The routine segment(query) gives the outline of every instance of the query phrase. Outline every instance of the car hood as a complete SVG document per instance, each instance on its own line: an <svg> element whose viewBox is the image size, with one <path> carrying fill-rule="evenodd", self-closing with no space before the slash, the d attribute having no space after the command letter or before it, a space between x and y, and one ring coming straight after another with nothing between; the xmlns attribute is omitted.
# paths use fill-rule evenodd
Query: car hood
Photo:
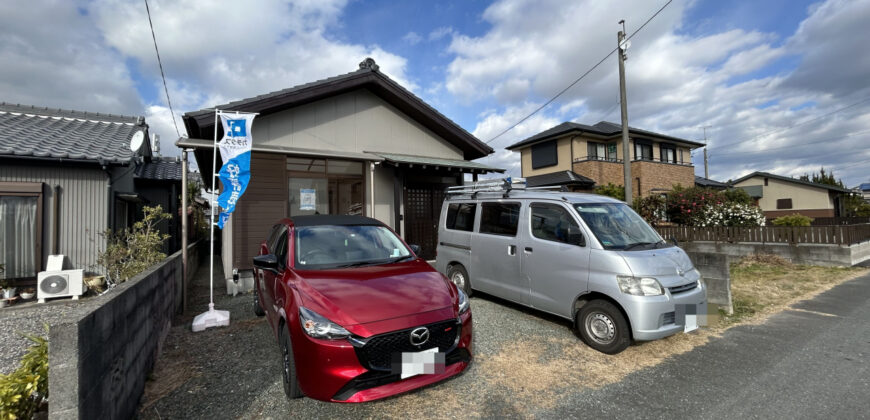
<svg viewBox="0 0 870 420"><path fill-rule="evenodd" d="M423 260L378 266L370 266L341 269L296 271L300 278L299 288L303 293L303 303L327 318L343 326L348 326L414 315L453 306L455 297L446 279Z"/></svg>
<svg viewBox="0 0 870 420"><path fill-rule="evenodd" d="M670 287L686 283L692 280L697 280L697 276L692 271L694 267L686 253L678 247L671 247L658 249L631 251L619 251L620 255L624 258L633 274L638 277L645 276L654 277L658 279L664 287Z"/></svg>

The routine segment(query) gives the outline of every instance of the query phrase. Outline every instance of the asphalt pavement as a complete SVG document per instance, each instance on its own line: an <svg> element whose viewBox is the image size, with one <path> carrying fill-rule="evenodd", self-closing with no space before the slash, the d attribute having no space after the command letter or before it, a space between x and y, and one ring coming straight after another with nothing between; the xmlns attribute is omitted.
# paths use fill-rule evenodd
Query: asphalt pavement
<svg viewBox="0 0 870 420"><path fill-rule="evenodd" d="M792 309L773 316L762 324L732 328L706 345L671 359L655 367L635 373L614 384L572 396L558 409L548 413L547 417L636 418L753 418L776 419L870 418L870 276L864 276L838 286L813 299L799 303Z"/></svg>

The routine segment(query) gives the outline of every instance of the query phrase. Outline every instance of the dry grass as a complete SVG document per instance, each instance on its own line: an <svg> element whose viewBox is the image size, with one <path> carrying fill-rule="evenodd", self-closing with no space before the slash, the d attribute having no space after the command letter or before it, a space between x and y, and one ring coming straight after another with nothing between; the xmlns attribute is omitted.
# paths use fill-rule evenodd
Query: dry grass
<svg viewBox="0 0 870 420"><path fill-rule="evenodd" d="M386 406L382 415L392 417L432 416L432 413L454 413L464 418L493 416L484 410L494 396L511 395L500 402L511 407L512 417L533 417L532 409L545 409L555 407L563 394L585 388L596 388L617 382L634 372L657 365L668 359L703 345L729 328L739 325L762 322L772 314L785 309L797 302L810 298L838 284L867 273L867 269L793 265L780 257L754 256L732 265L732 291L735 302L735 315L723 319L716 318L713 325L689 334L679 334L660 340L633 345L620 354L611 356L594 351L574 336L535 336L509 344L495 354L477 354L472 371L466 374L475 376L470 391L464 386L433 387L404 397Z"/></svg>

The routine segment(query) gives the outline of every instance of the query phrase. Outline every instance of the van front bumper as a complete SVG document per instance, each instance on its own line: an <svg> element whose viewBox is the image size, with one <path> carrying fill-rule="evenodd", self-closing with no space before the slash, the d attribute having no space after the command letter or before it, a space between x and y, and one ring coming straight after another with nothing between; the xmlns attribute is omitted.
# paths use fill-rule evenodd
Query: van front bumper
<svg viewBox="0 0 870 420"><path fill-rule="evenodd" d="M692 309L686 312L685 307L692 307L697 315L706 315L706 286L700 281L698 287L688 291L673 295L667 290L665 295L657 296L637 296L623 295L623 306L630 319L633 339L637 341L649 341L659 339L684 331L685 327L684 320L679 319L678 313L693 313ZM682 311L678 310L678 305L685 305Z"/></svg>

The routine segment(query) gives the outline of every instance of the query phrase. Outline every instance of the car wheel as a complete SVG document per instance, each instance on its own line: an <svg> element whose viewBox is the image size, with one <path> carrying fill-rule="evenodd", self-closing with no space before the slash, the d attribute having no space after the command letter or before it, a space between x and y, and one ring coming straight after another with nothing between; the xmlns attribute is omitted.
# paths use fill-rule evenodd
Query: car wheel
<svg viewBox="0 0 870 420"><path fill-rule="evenodd" d="M470 297L472 295L472 291L468 274L464 267L459 264L449 266L447 278L452 282L459 288L465 292L466 296Z"/></svg>
<svg viewBox="0 0 870 420"><path fill-rule="evenodd" d="M253 311L256 316L261 317L265 315L265 312L260 303L259 296L258 292L255 289L254 293L253 302Z"/></svg>
<svg viewBox="0 0 870 420"><path fill-rule="evenodd" d="M631 341L628 323L620 310L613 303L603 300L594 300L584 305L578 313L574 324L583 341L592 348L606 354L618 354L627 348Z"/></svg>
<svg viewBox="0 0 870 420"><path fill-rule="evenodd" d="M282 375L285 393L288 399L294 399L301 398L303 394L300 387L296 373L295 364L292 347L287 329L285 325L281 323L281 349Z"/></svg>

